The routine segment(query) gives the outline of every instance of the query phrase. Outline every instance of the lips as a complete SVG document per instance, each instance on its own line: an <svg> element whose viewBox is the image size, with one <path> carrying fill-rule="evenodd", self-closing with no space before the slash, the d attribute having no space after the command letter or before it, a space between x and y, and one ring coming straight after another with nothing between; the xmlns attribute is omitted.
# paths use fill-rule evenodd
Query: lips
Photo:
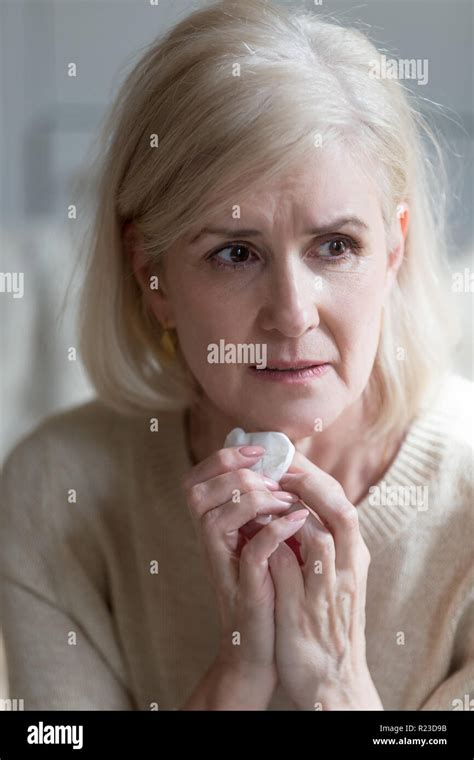
<svg viewBox="0 0 474 760"><path fill-rule="evenodd" d="M265 369L270 370L278 370L282 371L289 370L298 370L315 366L319 366L326 363L318 360L307 360L283 361L279 361L269 362L265 368ZM253 368L257 367L253 364Z"/></svg>
<svg viewBox="0 0 474 760"><path fill-rule="evenodd" d="M263 368L255 365L248 368L251 374L260 381L276 382L278 384L285 384L290 385L302 383L304 384L326 375L329 370L331 365L328 363L319 363L311 364L305 363L296 369L290 367L273 369L267 366ZM296 362L297 365L302 363Z"/></svg>

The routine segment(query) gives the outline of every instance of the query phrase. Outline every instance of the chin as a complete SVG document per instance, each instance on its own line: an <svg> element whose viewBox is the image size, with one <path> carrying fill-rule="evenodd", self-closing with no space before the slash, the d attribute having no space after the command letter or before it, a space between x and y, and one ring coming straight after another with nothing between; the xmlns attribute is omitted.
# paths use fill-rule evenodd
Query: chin
<svg viewBox="0 0 474 760"><path fill-rule="evenodd" d="M282 405L278 410L272 409L252 409L251 404L245 409L235 414L235 418L240 420L239 426L247 432L258 432L275 431L285 433L292 441L312 436L327 429L341 413L342 409L333 405L327 406L323 410L320 400L317 404L311 405L307 401L299 409L297 404L289 402L286 406Z"/></svg>

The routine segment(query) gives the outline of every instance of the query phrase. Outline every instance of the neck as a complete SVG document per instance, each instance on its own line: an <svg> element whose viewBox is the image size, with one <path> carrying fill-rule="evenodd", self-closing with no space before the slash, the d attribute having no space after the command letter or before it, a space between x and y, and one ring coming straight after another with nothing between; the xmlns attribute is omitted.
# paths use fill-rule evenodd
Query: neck
<svg viewBox="0 0 474 760"><path fill-rule="evenodd" d="M354 504L358 503L367 493L369 486L380 480L399 448L402 439L401 435L390 437L387 441L368 444L365 438L366 430L367 411L362 397L343 412L338 419L326 429L304 438L293 440L296 449L315 465L335 478L342 486L348 499ZM238 421L223 414L208 401L203 402L190 408L188 420L188 440L190 452L195 463L200 462L222 446L225 438L232 428L239 426Z"/></svg>

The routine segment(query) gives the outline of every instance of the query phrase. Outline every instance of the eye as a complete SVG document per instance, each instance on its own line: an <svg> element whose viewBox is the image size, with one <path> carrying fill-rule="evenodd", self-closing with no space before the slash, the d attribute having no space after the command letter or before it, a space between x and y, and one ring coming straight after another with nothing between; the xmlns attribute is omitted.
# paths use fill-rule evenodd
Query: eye
<svg viewBox="0 0 474 760"><path fill-rule="evenodd" d="M208 259L212 265L217 268L223 268L231 270L241 270L253 265L258 258L247 244L236 242L221 248L209 255ZM333 237L317 245L317 252L316 257L327 262L335 263L349 260L354 255L362 248L361 244L351 238L339 237ZM252 256L255 257L252 262Z"/></svg>
<svg viewBox="0 0 474 760"><path fill-rule="evenodd" d="M352 253L356 253L361 247L353 240L345 238L333 238L322 243L319 247L321 252L325 250L328 255L323 255L322 259L336 259L347 258Z"/></svg>
<svg viewBox="0 0 474 760"><path fill-rule="evenodd" d="M253 253L247 245L239 243L234 243L219 249L212 254L209 259L214 266L235 269L243 269L250 265L250 255ZM218 257L222 254L226 254L228 257L227 259Z"/></svg>

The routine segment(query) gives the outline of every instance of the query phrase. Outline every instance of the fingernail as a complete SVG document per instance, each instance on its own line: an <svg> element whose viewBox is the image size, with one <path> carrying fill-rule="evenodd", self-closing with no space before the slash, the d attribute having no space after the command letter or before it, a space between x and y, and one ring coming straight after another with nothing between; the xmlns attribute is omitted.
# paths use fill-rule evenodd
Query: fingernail
<svg viewBox="0 0 474 760"><path fill-rule="evenodd" d="M261 456L265 451L265 447L258 445L254 446L244 446L239 448L238 450L243 456L250 457Z"/></svg>
<svg viewBox="0 0 474 760"><path fill-rule="evenodd" d="M279 492L274 492L273 494L278 500L290 503L293 503L299 500L299 498L297 495L289 493L282 491L277 491Z"/></svg>
<svg viewBox="0 0 474 760"><path fill-rule="evenodd" d="M268 516L263 516L255 518L254 522L262 525L266 525L270 523L272 520L272 515L266 515Z"/></svg>
<svg viewBox="0 0 474 760"><path fill-rule="evenodd" d="M287 521L303 521L307 517L309 513L307 509L303 509L301 510L297 510L293 512L286 516Z"/></svg>
<svg viewBox="0 0 474 760"><path fill-rule="evenodd" d="M263 478L265 484L271 489L278 489L280 488L279 483L272 479L267 477Z"/></svg>

